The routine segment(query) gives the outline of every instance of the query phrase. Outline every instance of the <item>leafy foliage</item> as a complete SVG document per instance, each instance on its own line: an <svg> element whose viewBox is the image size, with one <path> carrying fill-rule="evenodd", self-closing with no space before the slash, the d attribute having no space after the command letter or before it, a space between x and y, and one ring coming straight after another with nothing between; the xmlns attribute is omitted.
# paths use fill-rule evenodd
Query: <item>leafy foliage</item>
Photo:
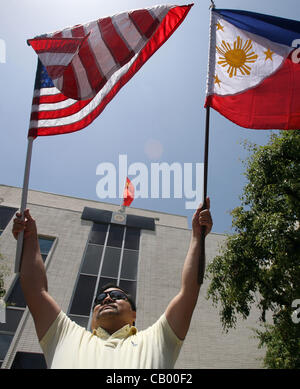
<svg viewBox="0 0 300 389"><path fill-rule="evenodd" d="M291 316L293 312L292 302L300 297L300 130L295 131L282 131L276 135L272 135L268 144L260 147L255 145L249 146L251 155L247 161L246 173L247 181L241 200L241 205L232 211L234 234L228 237L220 255L216 257L207 269L211 281L208 291L208 296L215 305L221 304L220 318L225 331L236 326L238 316L247 318L252 307L256 305L261 313L262 330L256 332L262 346L267 346L265 365L271 368L300 368L300 324L292 323ZM267 310L272 314L273 324L264 325Z"/></svg>
<svg viewBox="0 0 300 389"><path fill-rule="evenodd" d="M5 292L4 285L4 280L3 278L4 274L0 272L0 299L4 296L6 291ZM0 261L2 258L1 253L0 255Z"/></svg>

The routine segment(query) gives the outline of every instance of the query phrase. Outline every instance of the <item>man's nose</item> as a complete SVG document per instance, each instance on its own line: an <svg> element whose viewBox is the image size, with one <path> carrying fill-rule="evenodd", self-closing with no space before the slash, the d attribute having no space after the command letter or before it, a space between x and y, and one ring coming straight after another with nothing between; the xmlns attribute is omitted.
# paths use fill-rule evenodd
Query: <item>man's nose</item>
<svg viewBox="0 0 300 389"><path fill-rule="evenodd" d="M113 301L109 294L107 294L107 295L104 299L102 303L103 304L107 304Z"/></svg>

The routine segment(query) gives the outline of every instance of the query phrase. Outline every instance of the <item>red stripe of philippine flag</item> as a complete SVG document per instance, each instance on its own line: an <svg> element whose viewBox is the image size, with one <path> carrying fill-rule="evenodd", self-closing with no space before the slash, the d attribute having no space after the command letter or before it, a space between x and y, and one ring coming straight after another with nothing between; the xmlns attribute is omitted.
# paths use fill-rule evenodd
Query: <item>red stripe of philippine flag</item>
<svg viewBox="0 0 300 389"><path fill-rule="evenodd" d="M180 6L170 5L160 5L145 9L131 11L100 19L82 25L78 25L32 39L28 41L38 54L39 60L36 78L29 133L32 137L67 133L79 130L90 124L102 111L118 92L146 62L167 40L181 24L190 10L193 4Z"/></svg>
<svg viewBox="0 0 300 389"><path fill-rule="evenodd" d="M213 108L233 122L243 127L257 129L300 129L300 65L299 50L295 43L300 35L300 22L246 11L213 9L211 19L211 38L206 99L206 105Z"/></svg>

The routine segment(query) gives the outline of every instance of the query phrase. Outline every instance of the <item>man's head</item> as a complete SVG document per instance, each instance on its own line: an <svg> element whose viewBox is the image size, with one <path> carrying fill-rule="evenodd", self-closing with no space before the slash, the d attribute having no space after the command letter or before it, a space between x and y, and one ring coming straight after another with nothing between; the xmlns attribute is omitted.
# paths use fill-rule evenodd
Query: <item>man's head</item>
<svg viewBox="0 0 300 389"><path fill-rule="evenodd" d="M127 324L134 325L136 317L136 307L133 299L125 290L120 287L113 284L107 284L99 290L98 295L95 300L93 310L93 314L91 328L94 329L101 327L111 334Z"/></svg>

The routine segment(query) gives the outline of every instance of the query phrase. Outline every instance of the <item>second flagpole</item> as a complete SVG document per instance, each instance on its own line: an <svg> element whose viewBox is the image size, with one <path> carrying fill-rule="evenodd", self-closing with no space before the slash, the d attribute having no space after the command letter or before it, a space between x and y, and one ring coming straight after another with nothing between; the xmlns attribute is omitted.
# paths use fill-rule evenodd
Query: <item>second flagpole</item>
<svg viewBox="0 0 300 389"><path fill-rule="evenodd" d="M208 167L208 162L209 140L209 130L210 112L210 108L208 105L206 108L206 116L205 133L205 137L204 160L204 171L203 194L203 198L202 205L203 209L207 209L207 205L206 201L207 195L207 189ZM199 260L198 281L199 285L202 285L204 277L205 269L205 227L202 227L201 234L201 243Z"/></svg>
<svg viewBox="0 0 300 389"><path fill-rule="evenodd" d="M206 106L205 136L204 159L204 171L203 194L203 199L202 203L203 205L203 209L207 208L206 200L207 196L208 167L209 138L210 122L210 108L209 103ZM210 20L209 41L208 64L208 68L207 91L211 90L210 89L210 85L212 78L212 73L211 69L214 68L214 62L215 58L213 57L215 41L214 28L212 20L212 11L215 7L215 3L211 0L210 13ZM201 233L201 249L199 257L198 280L198 284L202 285L204 279L205 269L205 227L203 227Z"/></svg>

